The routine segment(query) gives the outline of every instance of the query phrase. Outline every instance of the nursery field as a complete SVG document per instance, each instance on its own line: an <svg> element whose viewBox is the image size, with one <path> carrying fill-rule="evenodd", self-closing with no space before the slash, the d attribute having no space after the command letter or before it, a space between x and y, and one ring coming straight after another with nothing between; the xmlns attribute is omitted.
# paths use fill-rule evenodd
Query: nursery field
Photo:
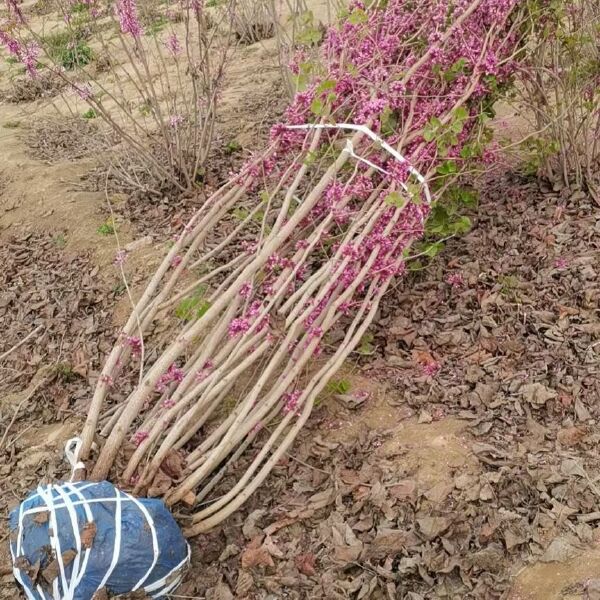
<svg viewBox="0 0 600 600"><path fill-rule="evenodd" d="M243 252L295 218L287 200L303 206L345 146L334 138L332 157L305 130L310 148L301 158L295 195L277 204L273 198L227 205L202 242L211 251L206 271L197 270L222 296L194 296L177 304L166 296L129 317L167 255L217 204L219 190L265 149L276 146L271 128L296 110L282 54L283 33L259 23L229 39L220 8L207 1L211 31L221 31L217 41L198 34L218 65L200 87L214 96L182 102L168 85L183 85L195 62L179 66L188 19L139 0L141 36L120 12L121 34L135 37L134 51L111 34L112 14L91 24L90 44L61 46L62 69L39 68L36 77L27 77L27 60L16 61L7 44L0 47L0 600L27 598L14 580L8 515L36 486L70 478L64 444L88 427L100 397L87 451L88 471L143 495L164 497L189 539L192 560L181 585L167 597L214 600L341 599L412 600L600 600L600 197L590 178L554 179L511 150L536 128L512 103L498 100L494 117L485 121L501 138L494 164L474 175L466 166L460 180L470 195L452 229L401 248L409 267L390 271L385 295L370 294L370 277L348 302L349 313L329 327L318 313L302 342L279 346L299 363L309 356L293 383L304 390L345 342L355 311L373 311L369 325L310 399L275 385L294 364L276 363L256 400L250 391L269 355L242 371L245 358L262 350L261 327L237 310L268 281L276 289L312 239L305 220L295 246L274 246L279 265L266 275ZM214 344L216 369L220 349L243 356L221 378L236 380L189 435L152 471L159 444L152 429L162 418L140 391L147 376L159 407L170 409L186 395L184 365L198 363L209 377L202 346ZM290 446L272 445L273 467L238 507L212 523L202 510L230 496L272 434L307 417ZM38 44L60 44L64 6L52 0L9 1L0 11L0 32L17 6ZM259 422L234 421L232 445L213 467L219 476L185 487L213 458L200 455L204 445L247 399ZM300 27L310 55L340 8L325 0L306 0ZM194 328L226 295L240 263L253 280L225 305L205 339ZM170 110L171 143L152 136L152 92L176 100ZM192 330L200 347L185 350L183 363L171 360L158 382L152 379L154 366ZM187 289L197 275L183 248L169 259L172 272L184 261L176 289ZM269 320L268 343L287 344L292 316ZM306 272L317 272L338 251L325 240L317 258L302 258ZM139 396L140 401L113 453L100 440L119 438L119 421ZM95 105L77 67L83 56L93 85L105 95ZM189 101L205 120L188 129L181 105ZM400 215L399 194L382 179L373 179ZM309 107L318 123L328 122L328 110L315 99ZM282 162L298 150L288 138L273 156ZM105 365L118 339L125 349L109 373ZM405 122L392 122L410 142L414 103ZM157 55L139 48L154 37L167 40ZM370 156L364 178L390 167ZM363 199L370 220L383 213L367 193ZM327 229L334 242L348 235L347 221L336 221L342 233ZM241 179L239 197L264 194ZM315 204L314 229L331 227ZM367 114L363 121L384 137L385 126ZM284 307L308 287L301 283L280 302ZM185 149L204 147L200 169ZM353 29L371 21L355 8ZM95 4L85 2L72 11L74 21ZM365 143L352 132L355 151L366 156ZM340 165L339 173L351 182L358 172ZM256 334L255 344L236 347L237 339ZM32 579L52 577L37 563ZM432 172L451 168L435 156ZM325 79L318 88L326 95L336 86ZM139 590L119 598L151 598ZM263 172L260 185L277 187ZM289 28L290 1L281 20ZM156 87L139 85L138 72ZM344 286L361 276L360 264ZM337 295L314 296L334 304ZM192 384L202 391L203 380L198 375ZM393 216L384 226L396 232ZM593 146L600 129L587 138ZM316 69L306 76L326 77Z"/></svg>

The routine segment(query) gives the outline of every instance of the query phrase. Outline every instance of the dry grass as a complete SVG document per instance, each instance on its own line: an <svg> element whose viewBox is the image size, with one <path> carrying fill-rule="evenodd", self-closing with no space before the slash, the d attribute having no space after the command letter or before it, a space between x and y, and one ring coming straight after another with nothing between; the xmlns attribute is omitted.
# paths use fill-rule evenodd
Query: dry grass
<svg viewBox="0 0 600 600"><path fill-rule="evenodd" d="M27 129L25 136L25 142L28 147L30 155L34 158L52 163L68 160L77 160L109 148L114 144L114 140L109 136L94 122L77 117L75 118L50 118L36 122Z"/></svg>
<svg viewBox="0 0 600 600"><path fill-rule="evenodd" d="M48 72L40 72L37 78L33 79L28 76L20 76L13 79L9 88L0 92L0 100L8 103L15 104L31 102L44 98L50 98L59 94L66 84L62 79L53 73Z"/></svg>

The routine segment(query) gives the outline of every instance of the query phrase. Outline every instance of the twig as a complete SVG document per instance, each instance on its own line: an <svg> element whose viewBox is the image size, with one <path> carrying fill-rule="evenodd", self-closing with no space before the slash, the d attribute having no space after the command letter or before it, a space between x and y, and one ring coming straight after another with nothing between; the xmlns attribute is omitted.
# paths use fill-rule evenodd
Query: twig
<svg viewBox="0 0 600 600"><path fill-rule="evenodd" d="M40 325L32 331L24 338L19 342L7 351L0 355L0 361L4 360L7 357L14 351L23 345L31 338L35 335L41 330L43 329L44 325Z"/></svg>
<svg viewBox="0 0 600 600"><path fill-rule="evenodd" d="M0 449L1 449L11 428L15 422L21 408L27 400L28 401L40 387L46 383L51 374L50 369L45 368L39 377L39 381L35 382L35 379L39 376L36 373L29 387L31 388L28 392L27 389L24 391L25 395L18 404L16 409L10 422L5 430L0 442Z"/></svg>

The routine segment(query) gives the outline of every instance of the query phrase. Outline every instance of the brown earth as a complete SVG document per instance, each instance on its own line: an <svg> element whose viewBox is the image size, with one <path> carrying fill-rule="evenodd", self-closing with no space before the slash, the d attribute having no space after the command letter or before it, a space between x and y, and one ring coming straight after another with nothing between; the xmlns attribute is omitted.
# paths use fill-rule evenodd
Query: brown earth
<svg viewBox="0 0 600 600"><path fill-rule="evenodd" d="M177 597L213 599L419 599L458 598L537 600L600 598L599 504L598 409L600 358L600 209L580 190L541 190L536 182L510 174L498 174L483 186L472 232L458 240L451 240L441 255L401 281L385 301L373 331L372 352L355 355L324 396L301 440L255 497L221 527L192 541L193 566ZM0 105L0 356L34 330L36 335L0 363L0 598L22 598L7 567L8 511L39 483L64 477L63 442L78 431L102 361L130 304L113 261L117 240L97 232L108 216L104 192L89 192L80 179L97 164L86 152L67 144L52 162L35 156L25 133L53 114L45 99L27 103ZM272 41L242 49L228 77L220 129L250 151L282 104ZM181 204L133 205L117 195L113 196L121 245L153 235L132 252L127 277L135 293L162 255L166 231L193 209L193 201ZM423 356L441 365L434 377L422 372ZM47 134L43 142L51 148L65 136ZM0 85L8 84L2 70Z"/></svg>

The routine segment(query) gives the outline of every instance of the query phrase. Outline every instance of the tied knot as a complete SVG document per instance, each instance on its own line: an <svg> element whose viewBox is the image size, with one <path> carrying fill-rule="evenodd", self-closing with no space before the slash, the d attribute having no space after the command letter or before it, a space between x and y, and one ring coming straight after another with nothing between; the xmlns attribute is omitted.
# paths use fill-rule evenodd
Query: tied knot
<svg viewBox="0 0 600 600"><path fill-rule="evenodd" d="M85 469L85 464L78 460L82 445L82 440L77 437L69 439L65 446L65 456L71 467L71 473L70 482L74 480L75 475L78 470Z"/></svg>

